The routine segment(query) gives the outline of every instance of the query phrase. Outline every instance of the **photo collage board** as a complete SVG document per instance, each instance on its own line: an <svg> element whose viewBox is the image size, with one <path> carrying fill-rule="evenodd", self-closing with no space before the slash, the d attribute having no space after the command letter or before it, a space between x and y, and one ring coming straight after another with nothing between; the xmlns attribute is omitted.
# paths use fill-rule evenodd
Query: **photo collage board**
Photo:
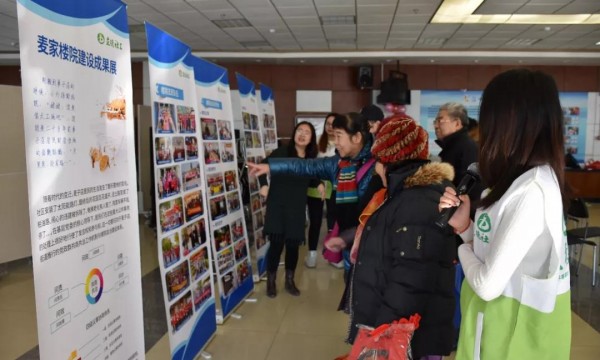
<svg viewBox="0 0 600 360"><path fill-rule="evenodd" d="M244 140L246 160L249 162L258 163L262 162L266 158L265 148L265 144L263 140L263 127L261 121L264 119L259 117L259 106L254 83L250 80L241 74L236 73L237 78L242 116L242 126L241 133ZM252 221L252 226L249 231L252 233L254 258L256 260L257 272L255 275L255 281L258 281L266 272L266 255L268 248L268 242L264 233L264 225L266 217L266 200L259 193L260 186L257 177L253 175L248 175L249 199L249 209ZM273 119L273 129L274 131L274 116Z"/></svg>
<svg viewBox="0 0 600 360"><path fill-rule="evenodd" d="M207 194L211 244L215 261L215 270L218 280L220 305L217 309L217 322L222 322L253 289L252 265L249 243L244 216L237 162L237 152L235 144L231 98L227 70L201 58L193 57L193 65L195 76L197 102L199 106L200 130L204 153L204 164Z"/></svg>
<svg viewBox="0 0 600 360"><path fill-rule="evenodd" d="M176 353L186 346L196 354L216 331L216 314L212 268L212 255L210 250L207 195L210 186L204 182L206 151L201 139L202 134L196 99L196 90L190 52L188 47L175 38L146 22L150 63L149 72L152 91L152 107L157 235L159 259L171 346L172 358L177 358ZM163 47L162 51L157 50L157 44ZM199 335L199 340L191 337Z"/></svg>

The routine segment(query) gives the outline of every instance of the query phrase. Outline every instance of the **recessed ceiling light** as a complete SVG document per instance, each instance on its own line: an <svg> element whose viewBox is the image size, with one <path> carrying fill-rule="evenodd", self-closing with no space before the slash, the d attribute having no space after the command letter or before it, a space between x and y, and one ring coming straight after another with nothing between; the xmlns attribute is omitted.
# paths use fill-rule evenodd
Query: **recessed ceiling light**
<svg viewBox="0 0 600 360"><path fill-rule="evenodd" d="M348 59L344 59L342 60L344 63L348 63Z"/></svg>
<svg viewBox="0 0 600 360"><path fill-rule="evenodd" d="M277 31L273 28L270 28L269 31L270 33L274 33Z"/></svg>
<svg viewBox="0 0 600 360"><path fill-rule="evenodd" d="M551 31L551 27L549 26L547 26L543 28L545 29L543 30L547 31Z"/></svg>
<svg viewBox="0 0 600 360"><path fill-rule="evenodd" d="M304 63L306 61L302 59L301 58L300 63Z"/></svg>
<svg viewBox="0 0 600 360"><path fill-rule="evenodd" d="M474 63L479 63L479 61L480 60L476 59L475 58Z"/></svg>
<svg viewBox="0 0 600 360"><path fill-rule="evenodd" d="M599 41L594 44L600 46L600 41Z"/></svg>
<svg viewBox="0 0 600 360"><path fill-rule="evenodd" d="M430 59L430 63L435 63L435 60L434 59Z"/></svg>
<svg viewBox="0 0 600 360"><path fill-rule="evenodd" d="M388 62L388 63L392 61L392 59L387 59L386 62Z"/></svg>

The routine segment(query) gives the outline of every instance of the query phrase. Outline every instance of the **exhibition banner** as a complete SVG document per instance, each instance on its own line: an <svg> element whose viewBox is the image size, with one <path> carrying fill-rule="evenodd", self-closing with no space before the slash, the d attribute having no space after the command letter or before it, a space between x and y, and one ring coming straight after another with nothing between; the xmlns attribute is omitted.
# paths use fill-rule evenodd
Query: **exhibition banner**
<svg viewBox="0 0 600 360"><path fill-rule="evenodd" d="M277 134L276 127L275 106L275 102L273 92L271 88L263 84L259 84L259 99L260 97L259 109L261 121L259 124L261 130L265 152L265 156L269 156L273 150L277 149Z"/></svg>
<svg viewBox="0 0 600 360"><path fill-rule="evenodd" d="M201 146L197 115L196 90L190 48L169 34L146 22L146 30L149 58L149 72L152 107L155 187L157 223L158 256L167 318L172 359L194 359L216 332L216 314L211 256L207 218L206 193L204 160L207 155Z"/></svg>
<svg viewBox="0 0 600 360"><path fill-rule="evenodd" d="M216 274L218 278L220 307L217 311L217 322L222 323L253 289L252 269L247 232L242 205L237 153L233 133L233 119L230 88L226 69L200 58L191 57L195 76L196 94L200 112L200 123L204 153L204 163L210 214L211 242L216 263Z"/></svg>
<svg viewBox="0 0 600 360"><path fill-rule="evenodd" d="M578 162L583 164L585 162L586 148L586 131L588 120L588 96L591 96L586 92L562 92L559 94L565 126L564 130L565 140L565 151L573 155Z"/></svg>
<svg viewBox="0 0 600 360"><path fill-rule="evenodd" d="M589 93L583 92L560 92L559 96L564 118L565 151L572 154L580 163L584 163L586 151L586 130L588 119L588 113ZM465 105L469 117L479 120L479 107L483 91L420 91L420 123L429 132L429 145L430 153L435 156L442 150L435 142L436 137L433 124L440 106L449 102L456 102Z"/></svg>
<svg viewBox="0 0 600 360"><path fill-rule="evenodd" d="M39 351L41 359L143 359L145 354L135 162L131 64L126 5L120 1L100 0L94 2L34 0L17 0L18 17L31 236Z"/></svg>
<svg viewBox="0 0 600 360"><path fill-rule="evenodd" d="M265 151L259 118L259 110L254 83L241 74L236 73L240 103L242 114L243 130L241 130L241 135L244 140L246 161L255 163L259 163L263 161L265 157ZM257 273L254 280L257 281L266 273L266 253L269 245L263 231L266 215L266 200L259 195L259 189L260 185L256 176L248 174L249 200L249 209L252 221L251 237L253 241L253 257L256 261Z"/></svg>

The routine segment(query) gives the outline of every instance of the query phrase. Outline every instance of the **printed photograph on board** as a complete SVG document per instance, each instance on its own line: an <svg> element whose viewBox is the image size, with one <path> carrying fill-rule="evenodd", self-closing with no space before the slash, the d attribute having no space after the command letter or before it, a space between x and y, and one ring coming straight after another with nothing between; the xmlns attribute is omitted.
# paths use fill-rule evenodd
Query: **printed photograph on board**
<svg viewBox="0 0 600 360"><path fill-rule="evenodd" d="M185 215L186 221L190 221L204 214L201 191L199 190L184 195L185 211Z"/></svg>
<svg viewBox="0 0 600 360"><path fill-rule="evenodd" d="M247 260L244 260L244 261L238 264L237 267L237 277L240 284L242 284L250 275L250 268L249 264Z"/></svg>
<svg viewBox="0 0 600 360"><path fill-rule="evenodd" d="M192 280L195 281L197 280L208 271L209 267L208 256L207 251L207 247L203 247L195 253L191 255L189 260Z"/></svg>
<svg viewBox="0 0 600 360"><path fill-rule="evenodd" d="M226 225L220 228L216 229L213 231L214 236L215 248L217 252L231 245L232 241L231 238L230 229L230 225Z"/></svg>
<svg viewBox="0 0 600 360"><path fill-rule="evenodd" d="M193 294L194 306L195 311L198 311L204 302L211 298L212 294L211 290L210 277L205 277L205 278L197 282L194 286Z"/></svg>
<svg viewBox="0 0 600 360"><path fill-rule="evenodd" d="M182 229L183 247L183 255L186 256L206 242L205 219L199 219L199 221L193 223L187 226Z"/></svg>
<svg viewBox="0 0 600 360"><path fill-rule="evenodd" d="M185 145L186 159L188 160L197 159L198 157L198 141L196 137L194 136L186 136L185 139Z"/></svg>
<svg viewBox="0 0 600 360"><path fill-rule="evenodd" d="M238 188L237 174L235 170L229 170L224 172L225 188L227 192L234 190Z"/></svg>
<svg viewBox="0 0 600 360"><path fill-rule="evenodd" d="M172 138L173 150L173 160L176 162L180 162L185 160L185 148L184 137L180 136L177 136Z"/></svg>
<svg viewBox="0 0 600 360"><path fill-rule="evenodd" d="M229 121L225 120L218 120L218 124L219 138L221 140L231 140L232 138L232 133L230 127L231 127L231 123Z"/></svg>
<svg viewBox="0 0 600 360"><path fill-rule="evenodd" d="M254 114L250 114L251 122L251 129L254 130L259 130L258 116Z"/></svg>
<svg viewBox="0 0 600 360"><path fill-rule="evenodd" d="M220 173L207 174L207 183L209 190L209 196L213 196L218 195L223 193L225 189L223 173L218 172Z"/></svg>
<svg viewBox="0 0 600 360"><path fill-rule="evenodd" d="M225 163L226 162L233 162L234 160L234 148L233 143L229 142L225 142L220 144L221 146L221 161Z"/></svg>
<svg viewBox="0 0 600 360"><path fill-rule="evenodd" d="M239 192L235 191L227 194L226 195L228 210L229 214L241 208L241 204L238 193Z"/></svg>
<svg viewBox="0 0 600 360"><path fill-rule="evenodd" d="M223 250L217 254L217 261L219 268L220 272L223 273L225 272L234 266L234 255L231 247L228 247Z"/></svg>
<svg viewBox="0 0 600 360"><path fill-rule="evenodd" d="M168 297L169 301L173 299L185 291L188 287L190 283L189 272L189 268L188 261L186 260L180 264L176 266L171 270L165 274L165 277L167 288Z"/></svg>
<svg viewBox="0 0 600 360"><path fill-rule="evenodd" d="M191 292L188 291L184 296L172 305L171 305L169 309L171 327L174 334L175 333L180 330L185 323L192 318L193 314L193 308L192 301Z"/></svg>
<svg viewBox="0 0 600 360"><path fill-rule="evenodd" d="M172 134L176 132L176 126L174 120L175 116L175 112L174 105L172 104L158 102L154 102L155 126L155 132L159 134Z"/></svg>
<svg viewBox="0 0 600 360"><path fill-rule="evenodd" d="M157 194L159 199L163 199L180 193L180 182L179 173L180 169L179 165L175 165L177 166L172 166L160 168L157 171L157 175L156 179L157 185Z"/></svg>
<svg viewBox="0 0 600 360"><path fill-rule="evenodd" d="M155 137L155 152L156 164L159 165L165 164L171 162L172 156L171 141L169 137Z"/></svg>
<svg viewBox="0 0 600 360"><path fill-rule="evenodd" d="M204 145L204 150L205 164L213 164L220 163L219 144L218 142L205 142Z"/></svg>
<svg viewBox="0 0 600 360"><path fill-rule="evenodd" d="M176 232L171 235L166 237L161 240L161 249L164 268L167 268L179 261L181 254L180 252L181 250L179 233Z"/></svg>
<svg viewBox="0 0 600 360"><path fill-rule="evenodd" d="M218 140L217 129L216 120L211 118L201 118L201 124L202 138L205 140Z"/></svg>
<svg viewBox="0 0 600 360"><path fill-rule="evenodd" d="M196 131L195 113L193 107L190 107L178 105L177 108L178 127L180 133L195 133Z"/></svg>
<svg viewBox="0 0 600 360"><path fill-rule="evenodd" d="M235 261L238 262L246 257L247 257L247 249L246 242L244 241L239 241L234 244Z"/></svg>
<svg viewBox="0 0 600 360"><path fill-rule="evenodd" d="M231 230L234 242L244 237L244 232L242 220L243 219L239 218L238 219L232 222L231 225Z"/></svg>
<svg viewBox="0 0 600 360"><path fill-rule="evenodd" d="M200 166L199 162L195 161L193 162L185 163L181 165L182 174L183 182L183 190L185 191L201 186L201 173Z"/></svg>
<svg viewBox="0 0 600 360"><path fill-rule="evenodd" d="M159 204L159 216L161 229L163 233L175 229L179 227L183 224L183 209L181 196L176 198Z"/></svg>
<svg viewBox="0 0 600 360"><path fill-rule="evenodd" d="M251 129L251 123L250 114L246 112L242 112L243 128L246 129Z"/></svg>
<svg viewBox="0 0 600 360"><path fill-rule="evenodd" d="M222 276L222 283L224 294L221 296L225 297L228 297L237 287L236 277L234 275L233 271L230 271Z"/></svg>
<svg viewBox="0 0 600 360"><path fill-rule="evenodd" d="M223 217L227 215L227 210L225 196L221 195L212 199L210 199L210 208L212 222L213 221Z"/></svg>

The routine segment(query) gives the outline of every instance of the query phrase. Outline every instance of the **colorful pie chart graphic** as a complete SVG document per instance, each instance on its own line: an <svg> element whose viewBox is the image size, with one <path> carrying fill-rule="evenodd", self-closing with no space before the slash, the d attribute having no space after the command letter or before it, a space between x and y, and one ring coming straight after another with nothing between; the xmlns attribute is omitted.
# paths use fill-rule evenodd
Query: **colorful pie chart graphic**
<svg viewBox="0 0 600 360"><path fill-rule="evenodd" d="M97 268L93 268L88 274L85 284L85 291L87 300L91 305L95 304L99 301L103 291L103 277L101 271Z"/></svg>

